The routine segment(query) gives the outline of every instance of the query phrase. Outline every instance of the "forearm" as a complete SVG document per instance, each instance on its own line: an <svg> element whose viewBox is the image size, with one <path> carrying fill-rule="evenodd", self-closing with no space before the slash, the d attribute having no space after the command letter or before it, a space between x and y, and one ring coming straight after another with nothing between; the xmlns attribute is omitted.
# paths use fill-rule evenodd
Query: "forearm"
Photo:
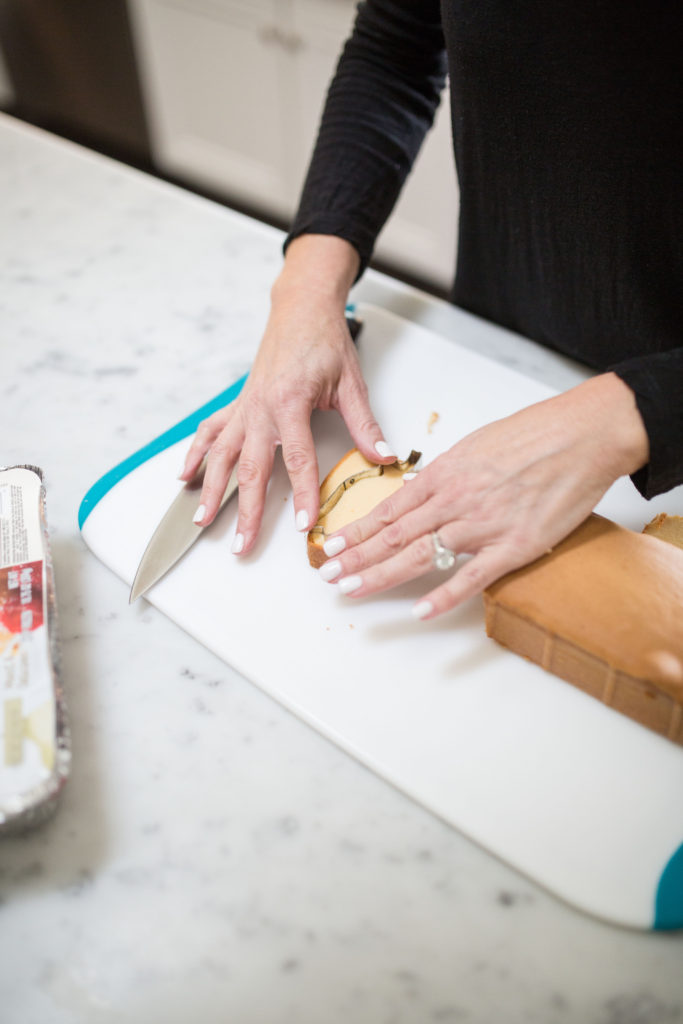
<svg viewBox="0 0 683 1024"><path fill-rule="evenodd" d="M438 0L368 0L360 6L353 34L345 47L327 97L320 129L297 213L286 244L303 233L334 234L352 243L361 256L360 270L367 264L378 233L390 212L436 110L445 78L446 66Z"/></svg>

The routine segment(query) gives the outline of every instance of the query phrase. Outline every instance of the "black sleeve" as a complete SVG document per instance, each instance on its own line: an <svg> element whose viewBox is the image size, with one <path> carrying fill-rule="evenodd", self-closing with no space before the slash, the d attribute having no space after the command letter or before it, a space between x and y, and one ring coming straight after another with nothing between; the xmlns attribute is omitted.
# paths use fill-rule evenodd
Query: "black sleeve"
<svg viewBox="0 0 683 1024"><path fill-rule="evenodd" d="M669 490L683 482L683 347L636 357L610 368L632 389L649 438L651 455L649 463L631 477L632 481L643 496L649 498Z"/></svg>
<svg viewBox="0 0 683 1024"><path fill-rule="evenodd" d="M368 263L377 236L392 209L437 108L446 75L446 60L439 0L367 0L359 5L353 33L345 45L328 93L319 132L299 206L284 248L298 235L312 233L338 235L354 245L361 258L360 276Z"/></svg>

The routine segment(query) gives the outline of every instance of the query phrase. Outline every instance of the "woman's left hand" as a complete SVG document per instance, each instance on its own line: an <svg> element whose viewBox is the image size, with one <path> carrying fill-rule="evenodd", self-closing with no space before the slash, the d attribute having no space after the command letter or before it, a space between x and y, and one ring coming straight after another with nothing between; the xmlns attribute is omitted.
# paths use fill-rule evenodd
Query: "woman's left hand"
<svg viewBox="0 0 683 1024"><path fill-rule="evenodd" d="M585 519L612 483L620 476L634 472L649 460L648 438L631 390L612 372L589 380L563 394L534 405L473 432L441 455L368 515L326 540L325 551L333 557L319 571L327 582L338 582L342 592L358 597L374 594L421 576L434 568L434 532L445 547L472 556L442 584L426 594L412 609L416 617L426 619L445 612L483 590L501 576L528 563L547 552Z"/></svg>

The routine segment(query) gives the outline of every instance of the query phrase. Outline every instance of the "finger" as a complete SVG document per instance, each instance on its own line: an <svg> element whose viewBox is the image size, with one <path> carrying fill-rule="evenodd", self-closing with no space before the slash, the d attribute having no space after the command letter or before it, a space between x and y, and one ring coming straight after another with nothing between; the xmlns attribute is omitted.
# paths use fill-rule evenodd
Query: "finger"
<svg viewBox="0 0 683 1024"><path fill-rule="evenodd" d="M354 374L342 380L339 385L336 406L344 421L354 442L362 454L372 462L388 464L397 459L397 454L386 440L369 404L367 389L358 369L358 375Z"/></svg>
<svg viewBox="0 0 683 1024"><path fill-rule="evenodd" d="M269 436L265 430L251 435L247 440L240 455L237 473L238 485L238 517L236 531L231 551L235 554L246 554L251 550L257 538L263 516L268 482L272 473L275 451L277 446L276 439Z"/></svg>
<svg viewBox="0 0 683 1024"><path fill-rule="evenodd" d="M459 605L480 593L502 576L525 564L525 560L510 554L510 550L498 545L481 551L457 570L445 583L430 592L414 605L412 610L414 617L425 620L433 618Z"/></svg>
<svg viewBox="0 0 683 1024"><path fill-rule="evenodd" d="M227 426L214 441L209 450L199 503L194 519L196 525L207 526L213 521L218 510L230 476L238 459L242 440L241 434Z"/></svg>
<svg viewBox="0 0 683 1024"><path fill-rule="evenodd" d="M200 423L185 457L179 479L188 481L193 478L200 466L202 461L215 439L226 426L234 411L231 407L226 407Z"/></svg>
<svg viewBox="0 0 683 1024"><path fill-rule="evenodd" d="M431 489L425 474L421 473L382 501L367 515L338 531L326 540L323 546L327 555L335 555L342 551L347 551L365 542L416 510L424 507L431 497ZM389 532L387 544L389 548L397 548L404 537L399 531ZM425 524L422 530L417 532L425 532L429 527ZM405 542L414 537L405 536Z"/></svg>
<svg viewBox="0 0 683 1024"><path fill-rule="evenodd" d="M397 554L360 572L341 576L337 582L342 593L360 597L378 593L423 575L434 568L433 562L434 550L431 534L423 534ZM325 579L324 565L322 571ZM328 566L328 574L332 567Z"/></svg>
<svg viewBox="0 0 683 1024"><path fill-rule="evenodd" d="M281 433L283 458L292 486L296 528L302 531L308 530L316 521L319 513L319 479L318 466L313 439L307 415L302 409L299 415L291 415L286 426L282 425Z"/></svg>
<svg viewBox="0 0 683 1024"><path fill-rule="evenodd" d="M321 569L321 577L330 582L343 575L360 573L370 567L400 554L419 538L429 537L429 556L433 558L434 548L431 536L443 521L443 511L435 500L424 504L420 503L416 509L392 521L388 525L365 541L350 548L339 555L333 563L327 562ZM469 551L472 540L472 527L464 522L449 526L449 540L445 540L444 529L439 529L441 541L457 548L461 552ZM426 561L424 572L430 567Z"/></svg>

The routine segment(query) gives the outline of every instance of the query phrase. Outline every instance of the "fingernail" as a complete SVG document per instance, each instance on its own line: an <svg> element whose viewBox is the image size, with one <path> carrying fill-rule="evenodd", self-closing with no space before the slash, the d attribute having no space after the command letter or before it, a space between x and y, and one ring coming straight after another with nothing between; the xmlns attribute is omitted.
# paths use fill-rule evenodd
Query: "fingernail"
<svg viewBox="0 0 683 1024"><path fill-rule="evenodd" d="M307 530L309 525L309 518L308 514L305 510L301 510L296 513L295 521L297 530L302 531Z"/></svg>
<svg viewBox="0 0 683 1024"><path fill-rule="evenodd" d="M183 479L185 472L185 467L184 464L181 470L178 474L178 479Z"/></svg>
<svg viewBox="0 0 683 1024"><path fill-rule="evenodd" d="M427 618L434 610L431 602L427 600L422 600L413 606L412 611L413 617L421 620Z"/></svg>
<svg viewBox="0 0 683 1024"><path fill-rule="evenodd" d="M193 520L194 524L200 525L203 521L206 514L206 507L204 504L200 504L195 513Z"/></svg>
<svg viewBox="0 0 683 1024"><path fill-rule="evenodd" d="M231 549L231 553L236 554L240 554L244 547L244 537L242 533L237 533L234 538Z"/></svg>
<svg viewBox="0 0 683 1024"><path fill-rule="evenodd" d="M340 580L338 586L342 593L346 595L355 591L361 587L363 582L362 577L357 575L351 575Z"/></svg>
<svg viewBox="0 0 683 1024"><path fill-rule="evenodd" d="M378 441L375 445L375 449L379 455L383 458L390 457L396 458L395 453L391 449L389 445L384 441Z"/></svg>
<svg viewBox="0 0 683 1024"><path fill-rule="evenodd" d="M325 563L319 570L319 574L323 580L330 582L336 578L341 573L341 563L337 560L332 560Z"/></svg>
<svg viewBox="0 0 683 1024"><path fill-rule="evenodd" d="M407 481L414 479L418 476L417 472L408 472L404 474L403 473L403 478L402 478L404 482Z"/></svg>
<svg viewBox="0 0 683 1024"><path fill-rule="evenodd" d="M339 537L334 537L324 542L323 547L324 552L328 557L332 557L338 554L346 548L346 542L343 536L337 536Z"/></svg>

